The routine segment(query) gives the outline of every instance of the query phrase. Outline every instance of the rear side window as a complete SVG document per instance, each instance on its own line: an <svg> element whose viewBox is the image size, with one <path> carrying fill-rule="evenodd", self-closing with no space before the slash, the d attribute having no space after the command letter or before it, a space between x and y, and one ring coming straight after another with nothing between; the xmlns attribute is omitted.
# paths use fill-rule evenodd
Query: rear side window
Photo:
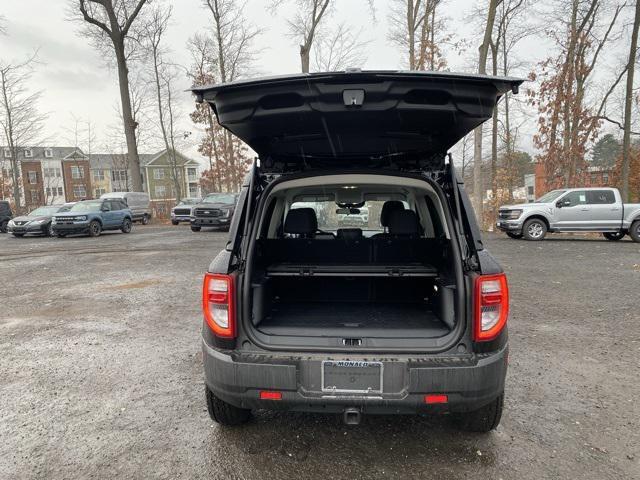
<svg viewBox="0 0 640 480"><path fill-rule="evenodd" d="M615 196L612 190L594 190L592 191L586 191L587 201L588 204L615 204Z"/></svg>

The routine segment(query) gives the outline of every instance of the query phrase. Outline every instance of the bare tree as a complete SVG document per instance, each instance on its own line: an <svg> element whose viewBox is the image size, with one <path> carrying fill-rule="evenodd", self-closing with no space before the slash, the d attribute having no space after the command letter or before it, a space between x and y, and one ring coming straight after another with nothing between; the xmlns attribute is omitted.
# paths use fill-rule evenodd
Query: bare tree
<svg viewBox="0 0 640 480"><path fill-rule="evenodd" d="M365 48L369 42L360 40L361 31L353 33L351 27L344 23L340 23L335 30L326 35L322 35L317 39L314 51L314 71L333 71L344 70L349 67L361 67L366 61L366 57Z"/></svg>
<svg viewBox="0 0 640 480"><path fill-rule="evenodd" d="M481 226L484 222L483 201L483 191L484 193L482 174L482 151L483 129L481 124L474 130L474 195L476 203L475 208L475 212ZM479 47L479 53L478 74L486 74L486 67L490 46L492 41L494 25L498 6L503 0L489 0L489 5L482 44Z"/></svg>
<svg viewBox="0 0 640 480"><path fill-rule="evenodd" d="M39 110L38 105L42 95L42 91L30 92L28 86L36 64L36 53L22 62L16 63L7 62L0 60L0 126L4 135L5 143L10 153L11 179L13 195L16 208L19 213L22 209L21 201L19 153L26 147L30 147L42 141L44 125L47 115Z"/></svg>
<svg viewBox="0 0 640 480"><path fill-rule="evenodd" d="M621 173L621 193L624 201L629 201L629 176L631 151L631 127L632 105L634 94L633 84L634 80L635 66L637 55L638 36L640 25L640 0L636 0L635 5L635 12L627 65L626 68L627 73L625 94L623 146Z"/></svg>
<svg viewBox="0 0 640 480"><path fill-rule="evenodd" d="M131 172L132 187L133 191L142 191L142 183L136 135L136 129L137 125L134 119L129 81L129 71L127 59L127 45L131 39L130 35L133 24L148 0L77 0L78 9L88 26L84 33L91 38L108 40L115 57L118 76L124 131L127 145L129 168Z"/></svg>
<svg viewBox="0 0 640 480"><path fill-rule="evenodd" d="M166 62L164 58L166 53L162 46L162 39L168 27L172 12L172 7L165 8L158 6L151 12L149 20L145 25L143 42L149 52L152 74L152 83L155 93L158 123L170 168L170 177L173 183L176 201L180 201L182 197L182 183L183 179L177 161L176 144L176 125L173 84L176 74L175 70L172 65Z"/></svg>

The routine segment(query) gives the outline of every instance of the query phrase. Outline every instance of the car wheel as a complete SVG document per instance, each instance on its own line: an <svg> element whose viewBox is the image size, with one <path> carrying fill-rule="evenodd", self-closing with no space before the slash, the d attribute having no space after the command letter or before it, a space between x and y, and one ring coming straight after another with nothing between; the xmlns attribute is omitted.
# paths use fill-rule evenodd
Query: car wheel
<svg viewBox="0 0 640 480"><path fill-rule="evenodd" d="M19 238L21 238L26 234L22 233L12 233L13 236Z"/></svg>
<svg viewBox="0 0 640 480"><path fill-rule="evenodd" d="M149 217L148 215L144 215L141 222L143 225L147 225L149 222Z"/></svg>
<svg viewBox="0 0 640 480"><path fill-rule="evenodd" d="M520 239L524 236L523 235L522 233L509 232L505 232L507 236L513 239Z"/></svg>
<svg viewBox="0 0 640 480"><path fill-rule="evenodd" d="M222 425L229 426L235 426L243 424L247 422L251 414L251 410L239 408L221 400L214 395L208 387L205 387L205 392L208 412L212 420Z"/></svg>
<svg viewBox="0 0 640 480"><path fill-rule="evenodd" d="M200 232L201 228L202 227L196 226L191 226L191 231L194 232Z"/></svg>
<svg viewBox="0 0 640 480"><path fill-rule="evenodd" d="M629 235L633 240L635 242L640 243L640 220L635 220L632 224L629 230Z"/></svg>
<svg viewBox="0 0 640 480"><path fill-rule="evenodd" d="M547 228L545 222L537 218L528 220L524 223L523 230L523 238L530 241L539 241L544 239L547 232Z"/></svg>
<svg viewBox="0 0 640 480"><path fill-rule="evenodd" d="M130 233L132 229L132 223L130 219L126 218L125 218L122 225L121 230L124 233Z"/></svg>
<svg viewBox="0 0 640 480"><path fill-rule="evenodd" d="M4 233L8 233L7 232L8 221L7 220L0 222L0 232Z"/></svg>
<svg viewBox="0 0 640 480"><path fill-rule="evenodd" d="M65 238L67 234L63 233L58 233L56 234L58 238Z"/></svg>
<svg viewBox="0 0 640 480"><path fill-rule="evenodd" d="M625 236L625 232L607 232L602 235L608 240L613 241L617 241L621 239Z"/></svg>
<svg viewBox="0 0 640 480"><path fill-rule="evenodd" d="M89 234L92 237L96 237L100 235L102 230L102 228L99 222L95 220L94 220L92 221L91 221L88 228Z"/></svg>
<svg viewBox="0 0 640 480"><path fill-rule="evenodd" d="M503 408L504 396L503 392L499 397L489 404L477 410L469 412L454 414L453 418L459 429L470 432L486 433L496 428L500 422Z"/></svg>
<svg viewBox="0 0 640 480"><path fill-rule="evenodd" d="M171 221L172 225L176 226L179 225L179 221L173 220Z"/></svg>

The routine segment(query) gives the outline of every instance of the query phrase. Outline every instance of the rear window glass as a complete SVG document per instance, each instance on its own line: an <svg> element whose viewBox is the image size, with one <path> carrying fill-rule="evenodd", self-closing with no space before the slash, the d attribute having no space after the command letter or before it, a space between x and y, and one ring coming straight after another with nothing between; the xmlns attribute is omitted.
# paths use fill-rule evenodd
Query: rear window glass
<svg viewBox="0 0 640 480"><path fill-rule="evenodd" d="M594 190L592 191L587 191L586 198L587 196L587 203L592 204L611 204L615 203L615 196L612 190Z"/></svg>

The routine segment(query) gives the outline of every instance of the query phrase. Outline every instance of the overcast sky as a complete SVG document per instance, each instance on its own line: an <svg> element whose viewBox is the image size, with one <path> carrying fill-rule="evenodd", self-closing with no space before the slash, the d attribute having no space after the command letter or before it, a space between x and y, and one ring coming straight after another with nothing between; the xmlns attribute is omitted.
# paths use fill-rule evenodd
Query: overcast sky
<svg viewBox="0 0 640 480"><path fill-rule="evenodd" d="M85 120L90 119L99 134L95 151L105 151L108 126L116 124L119 99L115 72L107 67L99 54L78 33L79 26L67 20L69 0L0 0L0 14L6 17L7 36L0 37L0 59L23 58L38 48L38 57L41 62L34 77L33 88L44 90L40 108L50 113L46 132L56 145L69 144L72 138L68 131L73 125L74 116ZM347 22L357 29L363 28L363 39L368 40L366 69L396 69L404 67L399 49L388 40L388 6L385 0L375 0L375 20L366 0L340 0L336 5L333 20ZM263 47L254 71L261 75L291 73L300 71L297 43L287 35L287 12L284 8L277 17L265 9L270 0L248 0L246 10L248 21L264 29L258 46ZM167 37L175 62L185 65L190 64L185 42L192 35L211 26L210 13L202 7L201 0L174 0L172 25ZM447 0L446 14L458 39L467 39L471 43L467 53L461 56L449 51L447 58L451 70L471 71L477 48L472 21L473 0ZM531 62L539 60L549 53L543 43L539 41L523 43L523 50ZM194 101L186 92L182 101L183 129L194 131L193 139L195 144L197 132L187 119ZM529 149L531 141L529 132L523 138L523 147ZM192 145L186 149L191 156L198 157ZM189 88L189 80L184 77L184 89Z"/></svg>

